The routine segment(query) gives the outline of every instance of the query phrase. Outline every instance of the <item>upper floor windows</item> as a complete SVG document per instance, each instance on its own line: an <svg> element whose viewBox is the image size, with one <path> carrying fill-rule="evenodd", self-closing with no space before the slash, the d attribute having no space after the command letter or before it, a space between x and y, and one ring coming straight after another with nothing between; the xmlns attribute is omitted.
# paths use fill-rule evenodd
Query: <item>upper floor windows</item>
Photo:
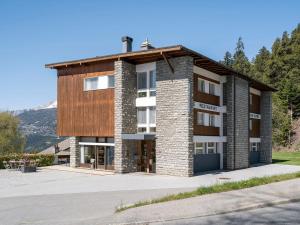
<svg viewBox="0 0 300 225"><path fill-rule="evenodd" d="M114 88L114 76L112 75L108 76L101 76L86 78L84 80L84 91L97 90L101 89Z"/></svg>
<svg viewBox="0 0 300 225"><path fill-rule="evenodd" d="M201 112L197 112L197 125L207 126L214 127L220 127L220 116L218 115L207 113Z"/></svg>
<svg viewBox="0 0 300 225"><path fill-rule="evenodd" d="M156 96L156 71L154 70L149 70L151 71L139 72L137 74L137 93L138 91L137 97L149 97Z"/></svg>
<svg viewBox="0 0 300 225"><path fill-rule="evenodd" d="M156 108L154 107L138 107L137 110L137 122L138 132L141 133L151 133L155 132L156 128Z"/></svg>
<svg viewBox="0 0 300 225"><path fill-rule="evenodd" d="M219 88L220 88L218 84L205 80L201 78L198 78L198 91L200 92L207 93L211 95L219 96L220 95L220 91Z"/></svg>

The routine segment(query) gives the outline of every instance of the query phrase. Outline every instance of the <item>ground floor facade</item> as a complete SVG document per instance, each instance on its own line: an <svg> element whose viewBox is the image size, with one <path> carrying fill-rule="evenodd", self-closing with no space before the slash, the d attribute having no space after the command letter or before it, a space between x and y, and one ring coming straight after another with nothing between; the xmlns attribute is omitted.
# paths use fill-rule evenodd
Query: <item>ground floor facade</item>
<svg viewBox="0 0 300 225"><path fill-rule="evenodd" d="M71 158L70 166L99 170L104 170L113 171L121 173L136 172L156 173L161 174L168 174L162 172L158 168L164 168L164 164L168 164L169 162L160 158L162 156L156 146L157 140L156 138L148 140L137 140L136 135L124 136L127 143L126 146L130 147L125 150L123 157L126 158L123 163L125 169L121 171L118 167L119 158L115 148L114 138L86 137L71 137ZM227 137L216 137L212 136L208 137L202 136L194 136L193 139L192 170L192 175L208 171L219 170L229 170L232 168L228 168L229 160L234 160L234 159L227 151L228 148ZM264 154L261 148L261 138L250 138L248 143L249 151L245 154L248 158L248 165L240 168L245 168L258 163L270 163L271 159L264 159ZM175 162L173 166L174 175L176 175L177 167ZM139 135L138 137L145 139L145 135ZM167 173L172 175L172 171ZM237 157L235 160L240 160Z"/></svg>

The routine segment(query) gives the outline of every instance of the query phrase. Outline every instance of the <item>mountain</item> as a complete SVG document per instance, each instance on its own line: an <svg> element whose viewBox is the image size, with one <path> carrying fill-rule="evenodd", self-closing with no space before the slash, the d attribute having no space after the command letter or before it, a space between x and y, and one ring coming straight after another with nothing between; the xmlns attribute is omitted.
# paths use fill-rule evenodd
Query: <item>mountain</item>
<svg viewBox="0 0 300 225"><path fill-rule="evenodd" d="M38 152L43 150L63 140L64 138L58 138L56 135L56 113L57 101L53 101L45 105L39 106L33 109L23 110L19 110L19 113L13 112L20 120L20 128L21 132L25 135L26 139L25 151L31 152L34 151Z"/></svg>

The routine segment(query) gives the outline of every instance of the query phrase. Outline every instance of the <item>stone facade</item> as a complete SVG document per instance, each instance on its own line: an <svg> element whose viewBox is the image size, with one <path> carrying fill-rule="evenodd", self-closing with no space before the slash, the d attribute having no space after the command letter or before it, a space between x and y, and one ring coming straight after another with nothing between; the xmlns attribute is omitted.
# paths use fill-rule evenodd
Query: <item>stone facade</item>
<svg viewBox="0 0 300 225"><path fill-rule="evenodd" d="M80 150L79 141L79 137L70 137L70 167L78 167L80 163Z"/></svg>
<svg viewBox="0 0 300 225"><path fill-rule="evenodd" d="M172 73L167 63L163 60L157 62L156 67L156 94L156 165L156 172L159 174L165 174L181 176L189 176L193 175L193 128L192 124L193 94L193 58L188 56L169 59L174 69L174 73Z"/></svg>
<svg viewBox="0 0 300 225"><path fill-rule="evenodd" d="M135 102L137 95L136 73L136 69L135 65L128 63L124 61L116 61L115 64L115 138L115 156L114 160L115 164L115 171L120 173L131 172L136 171L136 163L134 159L135 150L137 152L136 146L136 142L129 140L122 140L122 134L135 134L137 131L137 112Z"/></svg>
<svg viewBox="0 0 300 225"><path fill-rule="evenodd" d="M272 93L270 92L261 92L261 107L260 105L261 113L260 133L261 135L261 147L260 162L265 163L272 163Z"/></svg>
<svg viewBox="0 0 300 225"><path fill-rule="evenodd" d="M246 80L233 76L227 76L226 89L226 105L227 109L226 122L225 126L227 131L227 143L226 150L224 156L227 158L223 161L226 162L224 168L229 170L236 169L245 168L249 166L249 84Z"/></svg>

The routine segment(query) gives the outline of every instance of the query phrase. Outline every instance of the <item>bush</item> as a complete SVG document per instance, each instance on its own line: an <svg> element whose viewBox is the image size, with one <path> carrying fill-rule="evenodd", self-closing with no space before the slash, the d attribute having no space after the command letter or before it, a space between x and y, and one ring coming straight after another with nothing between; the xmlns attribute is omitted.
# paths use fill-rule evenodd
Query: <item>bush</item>
<svg viewBox="0 0 300 225"><path fill-rule="evenodd" d="M53 164L54 159L54 155L52 154L43 154L45 155L37 154L31 154L15 153L11 153L13 154L1 155L0 156L0 169L4 169L3 162L3 161L18 160L24 159L31 160L39 160L39 162L38 166L49 166Z"/></svg>

